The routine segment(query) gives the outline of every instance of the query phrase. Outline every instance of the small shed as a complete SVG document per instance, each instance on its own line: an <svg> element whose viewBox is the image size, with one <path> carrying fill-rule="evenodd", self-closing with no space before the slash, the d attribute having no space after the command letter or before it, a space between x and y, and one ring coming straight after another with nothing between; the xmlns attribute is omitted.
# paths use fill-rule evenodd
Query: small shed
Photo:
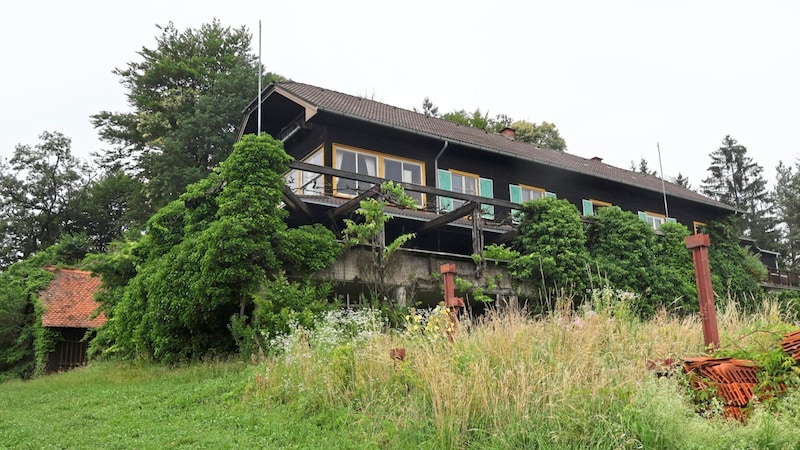
<svg viewBox="0 0 800 450"><path fill-rule="evenodd" d="M100 288L101 280L88 271L59 268L47 268L55 274L47 289L40 293L39 297L44 308L42 316L42 325L58 332L61 337L54 351L48 355L46 369L47 373L71 369L86 364L88 343L83 339L87 331L96 329L105 323L107 317L101 312L97 314L99 304L94 299L94 295Z"/></svg>

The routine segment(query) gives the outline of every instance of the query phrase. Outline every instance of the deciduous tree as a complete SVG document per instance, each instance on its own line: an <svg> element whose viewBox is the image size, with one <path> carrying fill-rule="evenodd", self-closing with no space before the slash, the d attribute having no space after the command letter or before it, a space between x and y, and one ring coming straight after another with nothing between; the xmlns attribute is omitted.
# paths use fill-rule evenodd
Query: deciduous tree
<svg viewBox="0 0 800 450"><path fill-rule="evenodd" d="M414 107L414 111L429 117L439 117L459 125L472 127L496 134L506 127L514 128L516 140L532 144L540 147L563 151L567 149L566 142L561 136L555 124L544 121L538 124L522 120L516 121L504 114L498 114L491 118L488 112L484 113L478 108L471 112L464 109L456 110L443 114L439 114L439 109L427 96L423 101L421 112Z"/></svg>
<svg viewBox="0 0 800 450"><path fill-rule="evenodd" d="M522 214L514 244L515 248L521 255L510 263L509 270L516 279L524 280L536 289L541 300L556 299L562 291L582 294L588 285L588 276L589 254L586 247L586 236L580 214L575 206L565 199L544 198L523 203Z"/></svg>
<svg viewBox="0 0 800 450"><path fill-rule="evenodd" d="M515 139L519 141L526 142L540 147L562 151L567 151L567 146L565 140L561 136L555 124L544 121L540 124L524 121L516 121L509 126L515 130Z"/></svg>
<svg viewBox="0 0 800 450"><path fill-rule="evenodd" d="M63 233L80 232L81 204L90 184L90 172L86 163L71 154L71 139L58 132L45 132L40 135L41 142L32 147L18 144L11 159L5 162L0 161L0 240L0 270L7 266L55 243Z"/></svg>

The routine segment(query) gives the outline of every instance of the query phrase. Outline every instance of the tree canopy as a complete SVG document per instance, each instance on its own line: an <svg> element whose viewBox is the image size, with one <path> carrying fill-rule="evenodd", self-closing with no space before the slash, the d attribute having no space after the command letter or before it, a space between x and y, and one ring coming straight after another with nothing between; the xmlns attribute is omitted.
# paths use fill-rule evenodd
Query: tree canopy
<svg viewBox="0 0 800 450"><path fill-rule="evenodd" d="M521 141L545 148L562 151L567 151L567 146L565 141L554 124L549 122L544 121L539 124L526 121L515 121L509 126L515 130L515 140Z"/></svg>
<svg viewBox="0 0 800 450"><path fill-rule="evenodd" d="M566 141L561 137L555 124L544 121L540 124L522 120L515 121L505 114L498 114L491 117L488 112L483 112L478 108L471 112L464 109L456 110L443 114L439 114L439 109L427 96L423 101L421 110L413 109L429 117L438 117L460 125L472 127L492 133L497 133L507 127L515 130L515 140L532 144L540 147L562 151L567 151Z"/></svg>
<svg viewBox="0 0 800 450"><path fill-rule="evenodd" d="M781 220L781 225L779 229L779 248L783 253L785 265L790 269L796 270L800 268L800 162L795 162L795 166L789 166L781 162L776 168L776 181L772 196L774 201L775 213Z"/></svg>
<svg viewBox="0 0 800 450"><path fill-rule="evenodd" d="M766 248L774 247L775 240L774 219L770 212L770 201L766 187L766 181L763 177L763 168L747 155L747 148L739 143L727 134L718 149L710 153L711 163L708 169L710 175L702 181L702 193L710 197L732 206L741 212L738 223L740 233L756 240L759 246Z"/></svg>
<svg viewBox="0 0 800 450"><path fill-rule="evenodd" d="M652 176L658 176L656 169L650 169L649 165L647 161L644 157L641 157L638 165L633 161L631 161L630 170Z"/></svg>
<svg viewBox="0 0 800 450"><path fill-rule="evenodd" d="M15 148L12 158L7 161L0 161L0 238L0 270L14 262L26 258L39 250L54 244L62 234L81 231L81 206L86 196L90 181L90 172L87 164L71 154L71 139L58 132L45 132L40 135L41 142L32 147L20 144Z"/></svg>
<svg viewBox="0 0 800 450"><path fill-rule="evenodd" d="M196 29L179 30L173 23L158 28L162 33L156 37L156 48L143 47L138 53L141 59L114 70L127 90L127 99L133 110L128 112L101 111L91 117L100 137L112 147L96 156L99 164L110 171L122 170L143 180L147 200L157 208L178 197L188 184L198 181L209 173L211 169L227 157L236 138L236 131L241 119L241 111L257 93L258 70L255 56L250 52L251 36L245 27L237 28L223 27L217 19ZM281 77L266 73L266 81Z"/></svg>

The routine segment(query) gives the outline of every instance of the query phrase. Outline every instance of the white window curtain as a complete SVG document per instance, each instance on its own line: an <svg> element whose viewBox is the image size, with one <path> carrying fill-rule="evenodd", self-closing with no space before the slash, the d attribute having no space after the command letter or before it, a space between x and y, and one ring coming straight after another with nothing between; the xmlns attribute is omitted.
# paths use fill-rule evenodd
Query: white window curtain
<svg viewBox="0 0 800 450"><path fill-rule="evenodd" d="M362 165L366 170L366 174L372 176L377 176L377 158L373 156L365 155L359 155L360 164L359 165L359 174L361 171Z"/></svg>
<svg viewBox="0 0 800 450"><path fill-rule="evenodd" d="M344 153L343 151L337 151L336 156L336 163L335 168L340 169L341 169Z"/></svg>

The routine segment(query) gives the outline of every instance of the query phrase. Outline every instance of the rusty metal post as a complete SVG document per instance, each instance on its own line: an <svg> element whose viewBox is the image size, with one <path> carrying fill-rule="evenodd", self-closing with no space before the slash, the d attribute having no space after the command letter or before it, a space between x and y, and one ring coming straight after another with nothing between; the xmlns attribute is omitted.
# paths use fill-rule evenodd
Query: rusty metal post
<svg viewBox="0 0 800 450"><path fill-rule="evenodd" d="M706 348L712 351L720 346L714 299L714 294L711 281L710 269L708 255L708 248L710 245L710 239L708 235L704 234L696 234L685 238L685 246L692 251L695 269L696 281L700 307L700 312L703 330L703 334Z"/></svg>
<svg viewBox="0 0 800 450"><path fill-rule="evenodd" d="M464 303L463 298L455 297L455 283L454 278L456 270L456 264L444 264L440 266L440 272L442 276L444 286L445 306L448 310L448 314L451 326L448 332L448 339L453 343L453 336L455 332L457 321L458 308L464 307Z"/></svg>

